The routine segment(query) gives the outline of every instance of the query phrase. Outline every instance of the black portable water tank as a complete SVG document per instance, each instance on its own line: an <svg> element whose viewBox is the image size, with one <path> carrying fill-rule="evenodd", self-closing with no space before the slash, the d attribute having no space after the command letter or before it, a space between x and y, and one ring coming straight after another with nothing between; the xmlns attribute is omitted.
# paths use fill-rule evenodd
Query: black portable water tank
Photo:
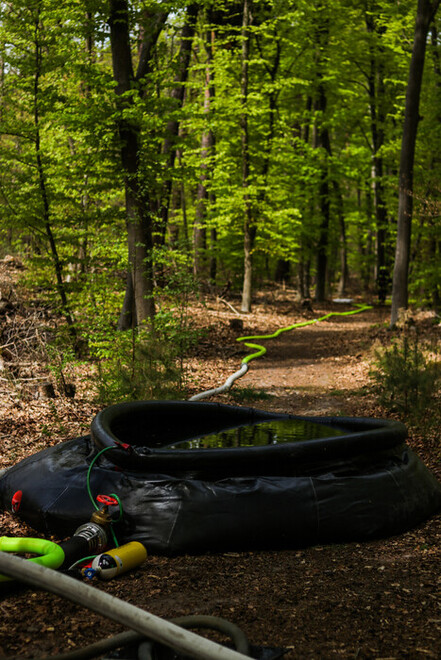
<svg viewBox="0 0 441 660"><path fill-rule="evenodd" d="M441 509L441 486L406 443L407 427L395 421L362 418L297 416L207 402L136 401L107 407L93 419L90 435L63 442L21 461L0 477L0 506L9 511L14 493L23 491L18 515L37 530L63 538L88 519L95 508L88 494L117 494L124 514L114 528L120 543L141 540L150 552L167 554L244 549L298 547L310 544L362 540L401 533L426 519Z"/></svg>

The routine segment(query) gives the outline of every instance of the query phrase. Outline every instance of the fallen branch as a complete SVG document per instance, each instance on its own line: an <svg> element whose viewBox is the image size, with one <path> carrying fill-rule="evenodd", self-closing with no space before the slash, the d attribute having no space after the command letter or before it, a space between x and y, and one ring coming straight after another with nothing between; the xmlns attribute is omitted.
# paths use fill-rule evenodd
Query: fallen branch
<svg viewBox="0 0 441 660"><path fill-rule="evenodd" d="M222 302L228 306L237 316L240 316L240 312L239 312L227 301L223 298L219 297L217 297L217 301Z"/></svg>

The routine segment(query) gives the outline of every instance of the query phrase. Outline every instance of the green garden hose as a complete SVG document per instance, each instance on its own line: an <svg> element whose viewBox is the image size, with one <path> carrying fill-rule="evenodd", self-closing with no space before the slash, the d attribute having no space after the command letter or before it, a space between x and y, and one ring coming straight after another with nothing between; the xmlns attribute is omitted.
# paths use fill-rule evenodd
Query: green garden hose
<svg viewBox="0 0 441 660"><path fill-rule="evenodd" d="M91 488L90 482L92 469L98 459L103 453L112 448L113 447L105 447L96 454L92 460L89 466L86 477L86 485L88 494L92 504L94 506L95 510L99 510L99 506L96 504L95 499L92 493ZM117 502L119 507L119 518L114 522L119 522L122 518L122 507L120 499L117 494L113 493L109 495L111 495ZM113 521L110 526L110 530L114 541L115 547L119 547L119 544L113 528Z"/></svg>
<svg viewBox="0 0 441 660"><path fill-rule="evenodd" d="M29 560L35 563L49 568L56 569L60 567L64 561L65 555L63 549L55 543L44 539L37 538L7 537L0 537L0 551L4 552L21 553L30 553L40 555ZM0 574L0 582L10 581L12 578Z"/></svg>
<svg viewBox="0 0 441 660"><path fill-rule="evenodd" d="M242 360L242 364L247 364L253 360L264 355L266 352L266 348L258 344L249 343L249 340L265 340L277 338L279 336L283 333L297 328L304 327L324 321L334 316L347 316L357 314L372 308L370 305L357 305L356 309L345 312L331 312L319 318L311 320L299 322L277 330L274 333L265 335L243 336L236 339L237 342L242 342L249 348L258 349L254 354L249 355Z"/></svg>
<svg viewBox="0 0 441 660"><path fill-rule="evenodd" d="M235 381L247 373L249 363L253 360L264 355L267 350L264 346L255 343L251 343L251 340L265 340L277 338L282 333L301 327L303 327L324 321L334 316L348 316L357 314L372 308L370 305L360 304L355 309L344 312L331 312L316 319L300 322L281 328L270 334L237 337L236 341L243 342L246 347L252 349L256 349L255 352L245 357L242 361L240 369L229 377L222 386L202 392L190 398L189 401L197 401L229 390Z"/></svg>

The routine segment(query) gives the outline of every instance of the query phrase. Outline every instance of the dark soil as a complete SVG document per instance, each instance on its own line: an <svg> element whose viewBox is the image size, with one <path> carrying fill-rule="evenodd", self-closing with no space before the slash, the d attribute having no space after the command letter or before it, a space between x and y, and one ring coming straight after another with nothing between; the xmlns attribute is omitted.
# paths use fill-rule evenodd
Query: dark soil
<svg viewBox="0 0 441 660"><path fill-rule="evenodd" d="M93 583L96 587L162 617L170 618L186 614L207 614L221 616L237 624L254 644L286 648L286 660L342 658L409 659L441 658L441 542L440 515L398 537L369 542L272 551L212 553L205 556L151 557L138 569L112 581ZM250 372L227 394L215 400L286 412L367 416L384 416L371 391L368 375L373 343L389 341L390 335L386 328L387 310L375 309L353 317L334 317L323 323L295 330L269 342L267 355L251 364ZM97 407L77 373L77 395L73 400L59 395L50 400L30 394L29 379L45 379L44 365L30 366L31 375L1 378L0 470L43 447L86 432ZM0 658L21 657L46 657L82 646L121 631L120 626L50 594L29 590L0 599ZM207 301L206 308L195 308L193 315L211 323L211 330L191 360L192 393L218 385L236 369L247 349L233 342L238 334L265 333L306 318L313 318L341 308L333 303L304 313L287 290L261 294L252 315L242 317L245 330L233 333L228 320L236 315L220 301ZM409 443L440 478L438 428L424 434L412 429ZM21 304L1 317L2 345L11 324L23 329L30 312ZM37 535L7 512L0 515L1 535ZM437 333L428 315L420 314L416 321L425 332ZM11 275L4 265L0 287L6 288ZM41 321L34 309L34 325Z"/></svg>

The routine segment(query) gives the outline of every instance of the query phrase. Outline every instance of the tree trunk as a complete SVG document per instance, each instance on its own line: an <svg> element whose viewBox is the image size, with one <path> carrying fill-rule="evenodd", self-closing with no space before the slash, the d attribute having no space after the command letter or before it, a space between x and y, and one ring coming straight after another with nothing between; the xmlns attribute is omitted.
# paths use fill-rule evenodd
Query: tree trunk
<svg viewBox="0 0 441 660"><path fill-rule="evenodd" d="M276 282L280 282L284 284L288 282L290 278L291 264L288 260L281 258L280 257L277 261L274 278Z"/></svg>
<svg viewBox="0 0 441 660"><path fill-rule="evenodd" d="M366 189L366 213L367 221L366 236L363 236L364 232L362 227L359 228L358 246L361 257L360 270L360 275L363 285L364 290L367 294L370 290L370 285L372 276L373 246L373 240L371 228L372 226L373 208L371 191L371 187L367 184ZM358 187L357 194L357 206L359 215L362 216L362 198L361 191Z"/></svg>
<svg viewBox="0 0 441 660"><path fill-rule="evenodd" d="M261 169L261 190L257 198L258 205L263 206L267 193L267 184L271 161L272 145L274 136L276 105L278 92L275 82L279 67L281 54L281 40L276 32L273 38L276 46L275 56L271 66L264 64L271 81L271 90L268 95L268 124L267 137L262 147L263 161ZM251 19L250 13L251 3L245 0L243 8L242 43L242 101L243 105L242 128L243 187L248 187L250 171L249 144L247 105L248 97L248 64L250 53L250 37L249 30ZM251 200L246 193L245 198L244 249L244 276L241 311L250 313L252 301L252 273L253 267L252 256L257 230L252 213ZM262 61L266 60L261 51Z"/></svg>
<svg viewBox="0 0 441 660"><path fill-rule="evenodd" d="M250 195L247 190L249 186L250 166L247 105L248 101L248 69L250 49L250 36L249 32L250 24L250 4L251 0L244 0L243 5L242 40L242 61L241 84L241 100L242 106L241 121L242 137L241 141L242 147L242 186L244 190L244 277L243 282L241 312L247 313L251 312L252 296L252 254L256 230L253 224Z"/></svg>
<svg viewBox="0 0 441 660"><path fill-rule="evenodd" d="M441 89L441 65L439 53L439 37L436 25L433 23L431 27L431 49L433 61L433 68L436 79L436 86L439 92ZM431 298L434 310L439 314L441 307L441 299L439 283L435 281L430 283L430 290L429 294ZM439 259L441 252L441 245L436 235L432 234L430 238L429 252L430 256L434 263L439 263ZM432 170L437 162L439 164L440 158L438 154L432 158ZM439 124L441 121L441 111L438 105L438 111L436 117ZM432 218L431 223L432 227L434 223Z"/></svg>
<svg viewBox="0 0 441 660"><path fill-rule="evenodd" d="M324 301L326 296L328 254L329 229L330 217L330 201L328 161L331 150L330 145L329 130L324 122L327 106L327 99L324 78L324 64L326 60L324 56L328 45L329 37L329 18L321 13L326 11L326 7L319 3L317 24L315 28L317 51L315 58L317 81L316 95L314 106L319 116L320 125L315 127L314 147L323 149L323 158L320 176L319 195L319 202L321 221L317 246L317 255L316 278L315 297L317 301Z"/></svg>
<svg viewBox="0 0 441 660"><path fill-rule="evenodd" d="M139 176L140 127L135 120L128 120L121 118L118 126L121 145L121 159L124 175L129 268L131 282L126 288L126 295L118 327L124 330L132 325L138 325L148 320L153 321L155 314L152 253L152 221L149 196L144 186L140 185ZM127 0L111 0L109 21L113 71L121 116L125 107L133 105L133 100L126 94L134 88L134 84L145 76L148 70L153 48L160 33L167 14L159 12L156 21L152 21L152 31L143 31L136 77L134 73L131 48L128 4Z"/></svg>
<svg viewBox="0 0 441 660"><path fill-rule="evenodd" d="M433 308L438 315L440 313L441 305L441 301L440 288L437 282L434 282L431 284L430 295ZM441 252L441 245L439 240L437 240L435 236L432 236L430 240L429 251L430 257L434 263L439 263L440 256Z"/></svg>
<svg viewBox="0 0 441 660"><path fill-rule="evenodd" d="M309 257L305 260L303 256L301 257L298 267L298 276L299 290L300 296L302 300L309 299L311 298L310 290L311 282L311 261Z"/></svg>
<svg viewBox="0 0 441 660"><path fill-rule="evenodd" d="M340 277L338 287L338 297L345 297L349 278L347 256L346 222L345 224L343 196L338 180L333 180L333 185L336 201L340 232Z"/></svg>
<svg viewBox="0 0 441 660"><path fill-rule="evenodd" d="M330 219L330 197L329 184L328 157L330 150L329 132L327 128L322 126L318 132L315 146L324 148L322 169L320 174L319 201L321 221L317 246L317 255L315 299L320 302L324 301L326 298L328 254L329 227ZM319 98L316 108L324 114L326 107L326 98L323 86L321 84L319 92Z"/></svg>
<svg viewBox="0 0 441 660"><path fill-rule="evenodd" d="M198 184L194 226L193 232L194 254L194 275L200 287L205 276L205 263L207 242L206 233L206 226L207 204L209 197L209 192L207 187L210 171L210 158L213 154L213 149L215 142L213 131L209 128L205 128L201 140L201 171ZM208 121L211 111L212 100L215 92L212 76L212 49L213 33L210 29L206 37L206 51L207 55L204 106L204 115Z"/></svg>
<svg viewBox="0 0 441 660"><path fill-rule="evenodd" d="M41 150L40 104L40 79L42 68L42 55L40 14L38 5L34 28L34 61L33 98L33 114L35 134L34 143L37 172L43 212L42 216L45 232L48 240L50 253L55 272L56 280L56 286L60 299L62 312L69 328L69 332L74 342L77 343L77 335L72 314L68 305L65 282L64 281L61 261L59 257L57 246L51 224L51 217L45 168L44 168Z"/></svg>
<svg viewBox="0 0 441 660"><path fill-rule="evenodd" d="M217 246L217 231L214 226L210 231L210 250L211 252L209 268L210 286L216 286L217 268L216 248Z"/></svg>
<svg viewBox="0 0 441 660"><path fill-rule="evenodd" d="M400 161L399 184L399 196L397 230L397 236L393 282L391 318L391 327L397 323L400 309L406 309L408 304L408 278L411 237L411 228L413 205L413 172L415 149L419 118L419 104L424 65L427 37L430 24L433 19L441 1L418 0L415 32L407 88L403 132Z"/></svg>
<svg viewBox="0 0 441 660"><path fill-rule="evenodd" d="M376 282L378 299L381 305L385 302L389 287L390 279L386 248L388 222L383 180L383 158L380 153L384 143L384 133L385 115L384 104L385 96L383 50L380 44L378 48L370 47L370 69L367 78L369 94L369 101L371 124L372 152L373 156L372 163L372 185L374 196L374 208L376 224ZM377 26L373 10L365 12L365 20L367 29L370 34L380 39L386 30L385 25Z"/></svg>
<svg viewBox="0 0 441 660"><path fill-rule="evenodd" d="M171 92L171 98L174 104L173 113L183 107L185 92L185 84L187 80L191 54L192 42L195 31L196 23L199 7L199 3L192 3L187 7L185 22L182 29L177 71L174 80L174 86ZM172 173L176 156L176 145L179 132L179 120L175 116L167 122L165 137L162 147L162 153L166 166L165 180L161 190L161 197L159 201L159 225L157 234L159 243L163 245L167 226L172 184Z"/></svg>
<svg viewBox="0 0 441 660"><path fill-rule="evenodd" d="M168 229L169 244L172 249L180 247L180 235L178 222L175 219L182 208L183 194L184 194L182 182L176 180L173 184L172 189L169 214ZM183 232L181 243L185 250L188 250L187 238L185 232ZM181 154L178 149L178 162L181 163Z"/></svg>

